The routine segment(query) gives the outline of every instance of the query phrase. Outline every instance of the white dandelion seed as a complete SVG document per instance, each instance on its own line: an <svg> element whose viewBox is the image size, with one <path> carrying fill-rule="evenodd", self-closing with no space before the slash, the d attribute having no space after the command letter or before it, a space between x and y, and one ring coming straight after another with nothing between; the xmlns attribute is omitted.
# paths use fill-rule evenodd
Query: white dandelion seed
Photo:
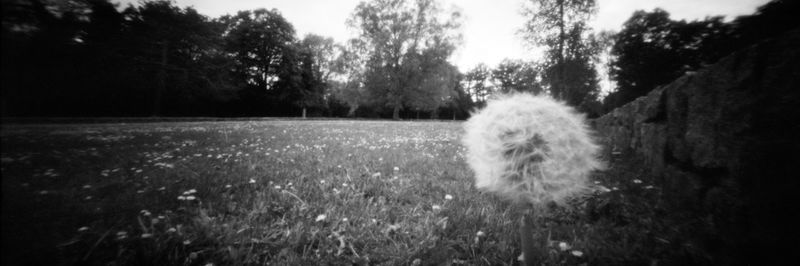
<svg viewBox="0 0 800 266"><path fill-rule="evenodd" d="M560 242L559 244L559 248L561 251L565 251L570 249L571 248L569 244L565 242Z"/></svg>
<svg viewBox="0 0 800 266"><path fill-rule="evenodd" d="M486 107L474 114L465 124L466 133L462 141L467 149L467 162L475 173L476 187L483 190L492 192L517 202L540 204L551 202L563 204L567 198L587 192L588 175L593 170L600 169L602 165L598 158L599 147L590 136L590 132L583 116L570 107L549 97L519 93L510 95L504 95L489 101Z"/></svg>
<svg viewBox="0 0 800 266"><path fill-rule="evenodd" d="M444 200L452 200L454 197L452 195L448 194L446 194L444 198L446 199Z"/></svg>
<svg viewBox="0 0 800 266"><path fill-rule="evenodd" d="M583 252L582 252L578 250L574 250L570 253L574 256L579 257L583 256Z"/></svg>
<svg viewBox="0 0 800 266"><path fill-rule="evenodd" d="M317 222L324 221L327 217L326 215L322 214L321 214L317 216L315 220Z"/></svg>

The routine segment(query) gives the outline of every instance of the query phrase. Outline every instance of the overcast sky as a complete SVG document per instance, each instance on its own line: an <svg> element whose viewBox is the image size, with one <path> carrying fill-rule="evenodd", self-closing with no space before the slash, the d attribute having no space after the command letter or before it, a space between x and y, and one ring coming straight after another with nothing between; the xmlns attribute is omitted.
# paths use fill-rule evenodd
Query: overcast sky
<svg viewBox="0 0 800 266"><path fill-rule="evenodd" d="M524 0L440 0L446 8L454 5L459 7L465 18L463 27L464 43L451 59L463 72L482 62L492 67L505 58L532 59L536 54L525 47L516 33L525 20L518 12ZM236 11L263 8L279 10L288 21L293 24L300 38L307 33L333 37L338 43L352 37L352 32L344 23L361 0L176 0L180 7L192 6L201 13L213 17L236 13ZM650 10L659 7L669 12L672 19L701 19L707 16L724 15L729 20L739 15L751 14L769 0L597 0L598 12L591 24L597 30L619 30L624 22L636 10ZM138 0L113 0L122 3L125 7L129 3L138 3Z"/></svg>

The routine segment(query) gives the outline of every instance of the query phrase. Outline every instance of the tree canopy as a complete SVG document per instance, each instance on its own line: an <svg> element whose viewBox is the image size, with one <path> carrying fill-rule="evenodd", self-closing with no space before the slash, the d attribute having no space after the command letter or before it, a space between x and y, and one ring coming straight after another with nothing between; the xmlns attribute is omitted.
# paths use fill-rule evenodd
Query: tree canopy
<svg viewBox="0 0 800 266"><path fill-rule="evenodd" d="M366 0L357 5L346 23L353 31L352 39L340 40L313 34L298 36L292 24L276 9L245 10L213 19L190 7L180 8L171 0L147 0L121 8L107 0L2 0L2 66L1 70L2 116L332 116L402 118L466 118L472 109L482 106L493 94L517 92L547 93L594 116L635 99L658 86L711 63L740 48L800 26L798 1L775 0L759 8L757 13L726 22L719 16L695 21L673 21L665 10L635 11L619 33L596 33L586 25L596 10L595 0L528 0L523 12L527 19L520 32L528 44L544 49L543 58L533 61L505 60L494 66L479 64L471 69L460 70L450 61L461 42L461 13L443 8L438 0ZM598 70L606 66L617 87L604 99L602 109Z"/></svg>

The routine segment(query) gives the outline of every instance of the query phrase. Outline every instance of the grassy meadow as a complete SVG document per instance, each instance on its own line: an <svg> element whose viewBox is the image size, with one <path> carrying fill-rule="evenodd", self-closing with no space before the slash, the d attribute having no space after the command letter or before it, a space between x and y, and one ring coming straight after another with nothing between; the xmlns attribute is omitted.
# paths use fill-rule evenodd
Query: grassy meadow
<svg viewBox="0 0 800 266"><path fill-rule="evenodd" d="M460 122L326 121L238 121L18 125L2 125L2 265L245 265L517 265L520 252L517 222L522 210L496 197L476 190L459 140L463 132ZM607 157L610 169L594 174L595 194L573 201L570 207L554 207L539 218L536 233L544 265L692 264L703 263L707 256L690 236L695 224L702 221L667 210L659 200L660 188L639 167L634 158Z"/></svg>

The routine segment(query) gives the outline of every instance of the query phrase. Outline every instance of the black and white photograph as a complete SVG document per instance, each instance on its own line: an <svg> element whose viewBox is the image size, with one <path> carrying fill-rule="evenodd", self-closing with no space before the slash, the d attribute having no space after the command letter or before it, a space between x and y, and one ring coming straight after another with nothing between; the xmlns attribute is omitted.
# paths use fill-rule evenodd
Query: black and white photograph
<svg viewBox="0 0 800 266"><path fill-rule="evenodd" d="M792 265L800 263L800 0L0 0L2 27L0 82L1 265L170 265L203 266L248 265L580 265Z"/></svg>

